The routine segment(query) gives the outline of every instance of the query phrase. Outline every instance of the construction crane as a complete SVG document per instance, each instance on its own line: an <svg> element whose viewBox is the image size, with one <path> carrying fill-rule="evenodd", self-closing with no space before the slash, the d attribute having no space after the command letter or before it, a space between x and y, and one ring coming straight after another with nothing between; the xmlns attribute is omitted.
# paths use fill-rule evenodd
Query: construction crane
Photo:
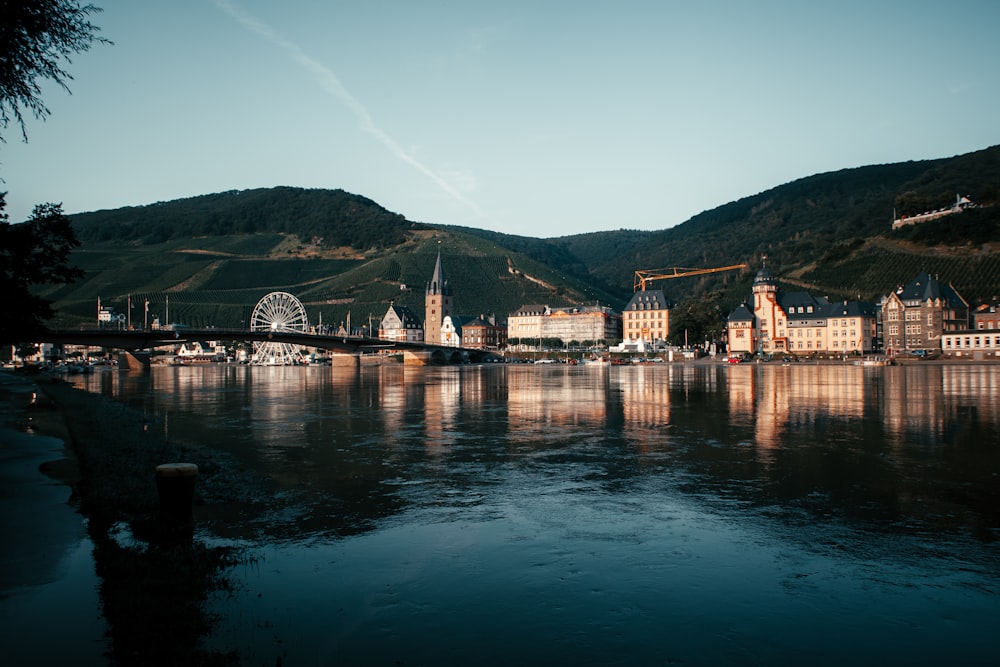
<svg viewBox="0 0 1000 667"><path fill-rule="evenodd" d="M635 270L634 291L645 291L648 283L655 280L676 278L714 273L745 268L747 264L738 264L724 267L699 269L691 268L674 267L667 269L641 270Z"/></svg>

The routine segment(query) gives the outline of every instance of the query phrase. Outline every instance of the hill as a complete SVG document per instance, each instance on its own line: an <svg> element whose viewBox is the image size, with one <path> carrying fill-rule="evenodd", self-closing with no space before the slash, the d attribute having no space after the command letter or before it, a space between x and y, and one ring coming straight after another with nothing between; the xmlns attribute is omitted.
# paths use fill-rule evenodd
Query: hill
<svg viewBox="0 0 1000 667"><path fill-rule="evenodd" d="M82 246L73 253L73 263L85 271L83 281L42 292L56 303L61 327L95 322L98 300L124 314L132 303L131 322L137 325L147 317L196 326L245 327L254 305L269 291L289 291L305 304L310 322L338 325L350 316L354 325L378 323L390 303L407 306L422 314L425 285L431 276L437 253L441 252L447 278L455 285L455 306L460 313L473 316L493 312L502 318L525 303L571 304L615 301L617 296L594 289L584 281L560 275L557 271L524 255L469 234L412 223L366 199L339 192L280 188L214 195L142 207L72 216ZM350 205L324 208L329 202L342 203L346 199ZM287 197L291 203L287 209L279 203ZM227 227L240 232L222 233Z"/></svg>
<svg viewBox="0 0 1000 667"><path fill-rule="evenodd" d="M600 302L621 309L631 295L634 270L673 267L708 267L747 263L748 269L658 283L676 302L713 296L725 313L748 295L753 276L765 258L779 280L826 296L875 299L925 269L952 283L971 301L1000 294L1000 206L1000 146L951 158L862 167L806 177L706 211L673 228L657 231L618 230L546 239L507 235L485 230L414 223L366 198L341 191L282 187L222 193L158 204L73 215L74 227L82 243L73 259L86 273L85 280L44 294L57 302L62 325L94 321L97 298L123 311L131 293L134 319L144 313L138 304L150 303L150 312L171 320L199 326L241 326L258 299L271 290L289 291L306 303L310 320L338 324L350 313L354 323L380 318L390 301L422 311L424 287L440 250L459 312L471 315L494 311L501 318L527 302L562 305ZM953 201L957 192L970 196L981 208L892 232L893 214L915 213Z"/></svg>
<svg viewBox="0 0 1000 667"><path fill-rule="evenodd" d="M1000 242L1000 146L951 158L862 167L811 176L708 210L673 228L654 232L620 230L548 239L514 238L489 232L474 232L503 244L518 247L523 253L585 280L619 291L632 285L634 270L670 267L711 267L747 263L751 266L741 273L725 273L658 284L679 301L721 289L725 306L731 308L749 293L753 276L765 256L778 277L823 295L873 299L910 280L921 268L938 274L972 299L1000 293L1000 257L995 250ZM956 193L971 196L982 208L893 232L890 225L895 215L912 214L954 202Z"/></svg>

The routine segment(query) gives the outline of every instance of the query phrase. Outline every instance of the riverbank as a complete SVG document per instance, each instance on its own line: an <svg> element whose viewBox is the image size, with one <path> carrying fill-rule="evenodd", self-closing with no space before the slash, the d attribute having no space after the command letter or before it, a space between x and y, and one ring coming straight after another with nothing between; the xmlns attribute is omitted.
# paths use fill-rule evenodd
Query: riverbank
<svg viewBox="0 0 1000 667"><path fill-rule="evenodd" d="M106 626L99 612L98 581L92 560L93 546L87 534L86 521L77 510L77 499L71 487L72 467L63 439L39 433L27 408L37 388L32 381L6 372L0 374L0 535L0 639L6 665L72 664L84 667L104 665Z"/></svg>
<svg viewBox="0 0 1000 667"><path fill-rule="evenodd" d="M266 483L222 454L203 447L183 447L162 437L162 430L126 405L76 389L61 381L43 377L31 378L10 374L13 380L4 383L12 405L23 404L22 414L14 416L13 429L29 430L67 444L66 456L45 461L41 468L67 486L86 521L86 532L92 542L94 563L99 580L100 608L107 626L109 660L119 665L239 664L235 653L202 650L201 642L215 620L204 610L209 597L232 587L227 574L232 565L254 559L250 553L235 547L208 546L218 534L211 529L214 524L224 524L231 534L243 532L261 515L269 494ZM178 461L195 463L199 470L195 498L197 527L193 535L178 533L158 520L159 506L154 473L158 464ZM9 504L36 522L49 520L29 508L31 497ZM31 543L18 540L17 549L32 549ZM3 461L5 472L10 470L7 459Z"/></svg>

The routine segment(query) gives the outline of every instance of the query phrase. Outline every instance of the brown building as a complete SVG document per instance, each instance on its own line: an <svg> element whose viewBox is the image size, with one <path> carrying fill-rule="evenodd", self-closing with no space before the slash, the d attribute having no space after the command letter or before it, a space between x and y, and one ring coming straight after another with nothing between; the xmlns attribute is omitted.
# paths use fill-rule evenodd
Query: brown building
<svg viewBox="0 0 1000 667"><path fill-rule="evenodd" d="M977 307L972 314L972 328L975 330L1000 330L1000 303L995 299L991 302Z"/></svg>
<svg viewBox="0 0 1000 667"><path fill-rule="evenodd" d="M882 299L881 306L883 345L887 354L922 350L939 352L942 348L941 335L948 332L964 331L969 328L969 305L951 285L945 285L923 270L911 282Z"/></svg>
<svg viewBox="0 0 1000 667"><path fill-rule="evenodd" d="M462 325L462 334L463 346L467 348L496 350L505 346L507 337L507 327L497 322L494 314L482 315Z"/></svg>

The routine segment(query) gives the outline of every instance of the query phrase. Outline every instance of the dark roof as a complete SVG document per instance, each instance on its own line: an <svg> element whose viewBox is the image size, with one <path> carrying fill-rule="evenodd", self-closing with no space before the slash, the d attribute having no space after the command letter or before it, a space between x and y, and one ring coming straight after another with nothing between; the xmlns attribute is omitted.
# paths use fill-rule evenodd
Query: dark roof
<svg viewBox="0 0 1000 667"><path fill-rule="evenodd" d="M522 316L543 315L549 310L549 306L541 304L534 304L530 305L523 305L511 315L514 316Z"/></svg>
<svg viewBox="0 0 1000 667"><path fill-rule="evenodd" d="M896 291L899 298L904 301L924 301L941 299L954 306L966 305L964 301L951 285L944 285L925 271L921 271L913 280L904 287Z"/></svg>
<svg viewBox="0 0 1000 667"><path fill-rule="evenodd" d="M435 266L431 281L428 283L426 291L428 295L438 295L451 296L452 292L451 288L447 280L444 276L443 271L440 250L437 255Z"/></svg>
<svg viewBox="0 0 1000 667"><path fill-rule="evenodd" d="M626 306L625 310L658 310L669 309L672 305L666 297L662 290L643 290L635 292Z"/></svg>
<svg viewBox="0 0 1000 667"><path fill-rule="evenodd" d="M779 304L790 320L813 318L819 316L824 316L825 309L829 306L829 302L823 297L816 298L804 291L784 293L779 292L777 296ZM802 312L798 312L801 307Z"/></svg>
<svg viewBox="0 0 1000 667"><path fill-rule="evenodd" d="M754 316L745 304L742 304L732 311L728 318L728 322L749 321L753 321Z"/></svg>
<svg viewBox="0 0 1000 667"><path fill-rule="evenodd" d="M476 317L463 317L463 327L473 327L471 328L480 327L501 327L504 326L496 321L495 317L491 321L491 316L485 316L481 315Z"/></svg>
<svg viewBox="0 0 1000 667"><path fill-rule="evenodd" d="M754 284L760 284L764 283L769 284L774 284L774 279L773 275L771 271L765 267L762 267L758 272L754 280Z"/></svg>
<svg viewBox="0 0 1000 667"><path fill-rule="evenodd" d="M875 317L875 308L871 303L860 301L845 301L830 304L827 310L827 316L836 318L851 317Z"/></svg>

